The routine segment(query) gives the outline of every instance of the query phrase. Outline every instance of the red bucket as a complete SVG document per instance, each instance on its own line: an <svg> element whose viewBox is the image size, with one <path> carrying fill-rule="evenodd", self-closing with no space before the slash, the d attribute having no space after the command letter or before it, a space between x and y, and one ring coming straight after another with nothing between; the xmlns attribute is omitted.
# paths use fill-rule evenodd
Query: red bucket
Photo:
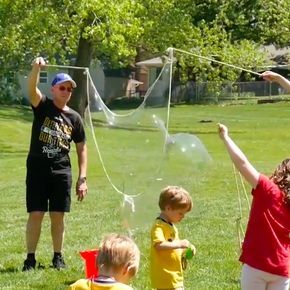
<svg viewBox="0 0 290 290"><path fill-rule="evenodd" d="M80 253L81 257L85 260L85 267L86 277L87 279L91 279L95 278L98 274L98 269L96 264L96 260L98 253L98 249L93 249L95 250L89 250L81 251Z"/></svg>

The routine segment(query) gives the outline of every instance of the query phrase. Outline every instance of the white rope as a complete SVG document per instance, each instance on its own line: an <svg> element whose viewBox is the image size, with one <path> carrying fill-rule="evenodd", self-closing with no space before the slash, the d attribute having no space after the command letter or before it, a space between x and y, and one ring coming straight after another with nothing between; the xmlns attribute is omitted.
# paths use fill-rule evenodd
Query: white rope
<svg viewBox="0 0 290 290"><path fill-rule="evenodd" d="M123 196L125 200L130 200L130 196L132 198L140 195L141 194L133 195L129 196L115 186L111 179L105 166L101 152L98 144L93 125L91 112L90 108L89 91L89 81L91 81L91 84L95 92L97 91L95 87L88 69L86 70L87 78L87 95L88 111L90 126L94 143L97 150L98 155L101 163L102 168L109 183L115 191Z"/></svg>
<svg viewBox="0 0 290 290"><path fill-rule="evenodd" d="M244 194L247 201L248 209L250 212L250 204L247 192L243 181L243 178L240 172L239 173L240 179L243 189Z"/></svg>
<svg viewBox="0 0 290 290"><path fill-rule="evenodd" d="M109 183L115 191L123 196L123 203L126 202L130 203L132 213L133 212L135 212L135 207L133 198L140 195L141 194L134 195L130 195L130 196L126 194L115 186L111 179L105 166L104 163L95 134L92 121L92 117L90 108L89 89L89 79L91 82L95 93L96 92L97 92L89 72L89 68L85 67L68 66L62 65L45 65L51 67L55 67L71 69L78 69L85 70L85 74L87 75L87 84L86 88L87 96L87 102L89 119L90 127L92 134L93 139L101 164L102 168ZM97 94L101 101L103 102L99 95L100 94Z"/></svg>
<svg viewBox="0 0 290 290"><path fill-rule="evenodd" d="M88 67L69 66L63 65L54 65L46 64L46 67L56 67L70 69L75 69L84 70L87 76L87 98L89 121L93 139L101 164L102 168L109 183L115 191L123 196L123 207L126 201L131 207L131 211L135 212L134 198L140 195L141 193L134 195L127 195L115 185L110 177L106 167L98 144L93 125L91 112L90 105L89 93L90 89L89 84L91 83L94 93L101 105L104 113L108 120L108 112L112 116L117 117L124 118L132 115L143 107L147 99L151 93L157 82L159 80L167 65L170 64L169 86L168 95L165 141L164 147L165 149L166 142L169 135L170 107L171 103L173 67L173 54L174 50L181 53L188 54L193 56L240 70L245 71L251 73L255 75L262 76L259 73L246 69L227 63L210 58L206 57L179 49L173 48L168 48L167 50L169 53L169 58L163 66L161 71L156 79L153 83L148 89L141 104L134 110L126 114L117 114L111 111L106 105L98 93L91 76ZM240 216L236 219L237 231L239 243L240 249L242 245L242 236L244 236L243 228L241 224L242 214L242 206L236 171L235 167L233 165L238 197L239 204ZM248 203L248 207L250 208L248 197L246 191L241 175L240 176L241 183ZM130 229L128 228L128 229L130 233Z"/></svg>
<svg viewBox="0 0 290 290"><path fill-rule="evenodd" d="M125 114L118 114L110 110L106 105L98 93L94 85L93 86L93 81L90 75L89 76L91 82L98 99L100 101L102 108L105 108L104 112L106 113L109 112L112 116L117 117L123 118L131 116L136 112L140 110L144 105L146 101L150 95L157 82L161 77L166 67L170 62L167 60L165 64L163 65L162 69L156 79L148 89L141 104L135 109Z"/></svg>
<svg viewBox="0 0 290 290"><path fill-rule="evenodd" d="M61 68L74 69L84 70L87 71L88 69L88 67L71 66L61 65L57 65L45 64L46 67L57 67Z"/></svg>
<svg viewBox="0 0 290 290"><path fill-rule="evenodd" d="M169 129L170 113L171 97L172 85L173 67L173 63L174 59L173 54L173 49L169 48L168 50L169 54L170 66L169 83L168 97L167 110L166 128L165 135L163 151L165 154L167 141L169 137Z"/></svg>
<svg viewBox="0 0 290 290"><path fill-rule="evenodd" d="M245 235L242 225L242 206L241 197L237 175L235 166L232 162L233 167L233 171L234 173L237 191L239 206L240 215L236 220L237 232L239 244L239 248L241 249L242 243L242 239L243 239ZM249 212L250 210L250 204L248 196L244 183L243 178L240 172L239 171L240 183L241 185L247 202L248 210Z"/></svg>
<svg viewBox="0 0 290 290"><path fill-rule="evenodd" d="M84 70L87 77L86 92L87 103L90 128L92 133L92 137L101 163L102 168L109 183L116 192L122 195L124 199L123 202L128 202L131 206L132 212L135 212L135 207L134 203L133 198L140 196L141 192L135 195L127 195L114 184L108 172L106 167L98 144L93 125L91 111L90 106L89 89L90 82L95 94L100 102L104 110L105 116L109 111L113 116L120 117L127 117L131 115L139 109L143 105L161 76L169 62L168 60L167 60L158 76L151 86L150 86L145 95L142 104L136 109L127 114L120 115L113 112L107 107L98 93L91 76L89 70L89 68L85 67L68 66L62 65L45 65L51 67L55 67L71 69L80 69Z"/></svg>
<svg viewBox="0 0 290 290"><path fill-rule="evenodd" d="M248 69L242 68L235 65L220 61L207 57L201 55L195 54L191 52L185 51L180 49L172 48L173 50L187 54L203 59L213 62L217 63L240 70L251 73L258 76L261 76L261 74Z"/></svg>
<svg viewBox="0 0 290 290"><path fill-rule="evenodd" d="M240 218L242 218L242 206L240 192L238 182L236 171L235 165L232 162L233 169L235 180L237 192L238 198L239 210L240 214Z"/></svg>
<svg viewBox="0 0 290 290"><path fill-rule="evenodd" d="M87 95L88 111L90 126L94 143L101 163L102 168L109 183L115 191L123 196L122 208L123 207L124 209L126 204L129 206L132 213L135 213L136 211L135 205L134 198L139 196L143 193L139 193L135 195L128 195L126 194L115 185L114 184L107 170L98 144L93 125L91 112L90 108L89 89L89 83L90 81L94 91L94 92L102 103L104 105L105 105L98 93L96 89L88 69L86 70L87 78ZM130 222L129 222L126 217L123 222L125 224L123 224L126 229L127 230L130 237L133 237L133 232L131 228L130 227ZM154 86L152 86L151 90L152 90ZM159 78L161 74L162 73L160 73ZM165 67L164 65L163 70ZM154 84L156 83L155 81Z"/></svg>
<svg viewBox="0 0 290 290"><path fill-rule="evenodd" d="M242 247L245 234L242 226L242 221L241 217L236 219L236 225L238 240L238 246L240 252L242 248Z"/></svg>
<svg viewBox="0 0 290 290"><path fill-rule="evenodd" d="M134 205L132 198L140 196L143 193L139 193L135 195L130 195L130 196L126 194L115 185L110 177L103 160L94 130L92 121L92 117L90 108L89 91L89 84L90 82L95 94L102 105L104 110L103 111L106 115L108 111L114 116L121 117L126 117L131 115L132 113L121 115L116 114L109 110L109 108L107 107L98 93L88 69L86 70L87 78L87 87L86 91L87 91L88 114L89 116L90 126L93 138L94 143L100 160L102 168L108 181L112 187L117 193L122 194L124 198L123 202L128 201L126 202L130 201L130 204ZM157 82L160 78L166 66L168 65L169 61L167 61L164 65L160 73L157 78L148 90L146 94L146 99L144 96L144 101L141 103L144 103L150 94ZM170 106L168 106L167 116L168 115L169 115ZM132 211L133 213L136 209L132 206ZM142 106L140 106L134 111L137 111ZM170 102L170 97L168 100L169 104Z"/></svg>
<svg viewBox="0 0 290 290"><path fill-rule="evenodd" d="M242 215L242 206L240 192L238 182L235 165L232 162L233 169L236 185L237 193L238 197L239 211L240 215L239 216L236 220L236 224L237 232L238 239L239 249L241 249L242 243L242 236L244 236L244 233L241 225Z"/></svg>

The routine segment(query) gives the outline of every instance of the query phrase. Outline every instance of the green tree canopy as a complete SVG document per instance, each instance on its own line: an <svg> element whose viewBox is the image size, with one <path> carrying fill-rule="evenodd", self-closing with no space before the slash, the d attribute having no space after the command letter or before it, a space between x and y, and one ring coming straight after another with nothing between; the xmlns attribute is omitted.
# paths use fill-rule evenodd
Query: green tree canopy
<svg viewBox="0 0 290 290"><path fill-rule="evenodd" d="M264 62L263 55L257 49L258 45L272 43L279 45L289 44L289 35L290 19L289 0L278 0L267 2L260 0L242 0L238 2L231 0L178 0L117 0L113 1L103 0L52 0L42 1L38 0L16 1L2 0L0 4L0 69L3 73L5 69L29 69L32 59L38 55L44 56L52 63L67 64L72 58L76 58L75 65L88 67L93 59L99 59L112 68L117 68L127 66L148 57L164 53L168 47L174 47L193 52L208 57L213 56L224 62L228 62L246 68L255 68ZM194 77L201 80L222 79L235 80L239 72L222 66L215 66L211 63L193 57L181 56L179 62L184 76ZM86 104L84 97L85 83L83 74L79 72L74 72L74 77L79 85L72 98L72 106L83 114Z"/></svg>

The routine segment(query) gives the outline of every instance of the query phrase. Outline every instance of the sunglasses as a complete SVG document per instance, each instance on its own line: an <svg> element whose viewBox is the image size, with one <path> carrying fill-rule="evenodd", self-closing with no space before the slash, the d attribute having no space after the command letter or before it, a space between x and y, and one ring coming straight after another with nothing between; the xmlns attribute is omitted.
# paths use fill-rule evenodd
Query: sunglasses
<svg viewBox="0 0 290 290"><path fill-rule="evenodd" d="M69 87L61 86L59 86L59 90L61 91L65 91L65 90L70 93L73 91L73 88Z"/></svg>

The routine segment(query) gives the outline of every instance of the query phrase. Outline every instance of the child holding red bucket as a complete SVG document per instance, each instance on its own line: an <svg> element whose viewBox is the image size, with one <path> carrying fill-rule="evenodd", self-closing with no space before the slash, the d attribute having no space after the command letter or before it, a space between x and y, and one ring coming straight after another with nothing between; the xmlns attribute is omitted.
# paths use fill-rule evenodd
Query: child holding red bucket
<svg viewBox="0 0 290 290"><path fill-rule="evenodd" d="M81 251L80 253L81 257L85 260L86 270L86 278L89 279L94 279L98 274L98 269L96 261L98 253L98 249L92 249L94 250L89 250Z"/></svg>
<svg viewBox="0 0 290 290"><path fill-rule="evenodd" d="M81 279L70 285L70 290L133 290L128 284L131 279L136 275L139 266L140 254L138 247L133 240L126 236L118 234L108 234L103 240L98 250L97 255L96 262L98 270L98 276L92 279Z"/></svg>

